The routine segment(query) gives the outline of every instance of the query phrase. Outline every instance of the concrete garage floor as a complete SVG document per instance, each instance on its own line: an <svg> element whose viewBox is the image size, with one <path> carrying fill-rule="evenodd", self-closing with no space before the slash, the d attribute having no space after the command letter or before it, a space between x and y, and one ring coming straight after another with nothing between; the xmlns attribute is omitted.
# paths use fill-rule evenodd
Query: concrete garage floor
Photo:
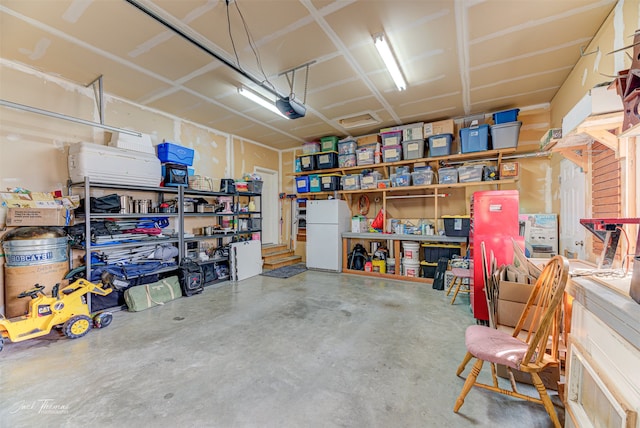
<svg viewBox="0 0 640 428"><path fill-rule="evenodd" d="M44 338L16 344L8 343L0 356L0 426L5 427L148 427L547 427L552 425L542 406L473 388L459 414L451 410L464 381L454 373L464 354L464 328L473 322L465 295L452 307L443 293L422 284L374 279L366 277L309 271L286 280L261 276L208 289L201 295L177 300L139 313L117 312L110 327L89 332L85 337L71 341L54 333ZM488 367L481 375L489 382Z"/></svg>

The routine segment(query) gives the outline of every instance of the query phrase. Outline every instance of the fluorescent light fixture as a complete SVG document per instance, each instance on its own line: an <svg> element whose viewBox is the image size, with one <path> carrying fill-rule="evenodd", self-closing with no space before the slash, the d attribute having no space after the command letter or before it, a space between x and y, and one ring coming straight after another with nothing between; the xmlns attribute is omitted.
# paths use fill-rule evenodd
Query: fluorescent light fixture
<svg viewBox="0 0 640 428"><path fill-rule="evenodd" d="M241 87L238 89L238 93L265 108L271 111L281 117L289 119L285 115L281 113L274 103L251 91L245 88Z"/></svg>
<svg viewBox="0 0 640 428"><path fill-rule="evenodd" d="M375 45L399 91L406 90L406 83L403 77L397 62L393 54L382 33L380 33L373 36Z"/></svg>

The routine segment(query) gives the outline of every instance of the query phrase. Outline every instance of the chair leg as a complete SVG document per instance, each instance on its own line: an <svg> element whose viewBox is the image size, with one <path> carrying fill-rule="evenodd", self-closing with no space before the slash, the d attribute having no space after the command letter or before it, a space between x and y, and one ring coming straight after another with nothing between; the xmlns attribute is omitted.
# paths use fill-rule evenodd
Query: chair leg
<svg viewBox="0 0 640 428"><path fill-rule="evenodd" d="M483 365L484 361L479 358L474 365L471 371L466 380L462 390L456 401L454 408L454 411L456 414L463 404L466 396L476 381L477 377L481 370Z"/></svg>
<svg viewBox="0 0 640 428"><path fill-rule="evenodd" d="M499 383L498 383L496 367L494 363L491 363L491 372L493 384L495 388L499 388Z"/></svg>
<svg viewBox="0 0 640 428"><path fill-rule="evenodd" d="M554 407L552 402L541 379L537 373L531 372L531 376L533 383L536 388L545 408L551 419L553 423L555 428L561 428L561 426Z"/></svg>
<svg viewBox="0 0 640 428"><path fill-rule="evenodd" d="M448 287L446 292L446 296L450 296L449 295L455 283L457 282L458 278L454 276L453 277Z"/></svg>
<svg viewBox="0 0 640 428"><path fill-rule="evenodd" d="M464 370L466 366L466 364L470 361L473 356L471 353L467 352L463 360L459 366L456 373L457 376L461 376L460 375Z"/></svg>
<svg viewBox="0 0 640 428"><path fill-rule="evenodd" d="M453 305L463 283L463 279L461 278L456 278L458 279L456 288L455 289L453 297L450 303L452 305Z"/></svg>

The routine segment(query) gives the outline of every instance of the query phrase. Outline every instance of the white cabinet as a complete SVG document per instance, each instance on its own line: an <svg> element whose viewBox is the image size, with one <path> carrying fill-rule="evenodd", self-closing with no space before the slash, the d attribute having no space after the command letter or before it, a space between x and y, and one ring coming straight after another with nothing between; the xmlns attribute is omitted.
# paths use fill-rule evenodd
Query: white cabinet
<svg viewBox="0 0 640 428"><path fill-rule="evenodd" d="M640 428L640 423L637 417L640 407L640 351L638 345L640 322L640 306L627 297L622 296L587 278L573 279L568 291L576 298L573 302L567 377L565 427L607 427Z"/></svg>

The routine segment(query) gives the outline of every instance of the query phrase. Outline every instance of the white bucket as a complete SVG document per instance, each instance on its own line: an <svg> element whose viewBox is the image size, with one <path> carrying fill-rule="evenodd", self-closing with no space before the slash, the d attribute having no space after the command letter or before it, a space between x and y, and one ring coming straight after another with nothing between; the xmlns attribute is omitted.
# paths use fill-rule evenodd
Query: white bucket
<svg viewBox="0 0 640 428"><path fill-rule="evenodd" d="M414 259L403 258L402 262L403 266L403 275L409 277L419 277L420 269L420 265L419 261L413 260Z"/></svg>
<svg viewBox="0 0 640 428"><path fill-rule="evenodd" d="M420 247L418 242L410 241L402 241L404 256L405 260L406 259L414 260L415 262L419 262L419 249Z"/></svg>

